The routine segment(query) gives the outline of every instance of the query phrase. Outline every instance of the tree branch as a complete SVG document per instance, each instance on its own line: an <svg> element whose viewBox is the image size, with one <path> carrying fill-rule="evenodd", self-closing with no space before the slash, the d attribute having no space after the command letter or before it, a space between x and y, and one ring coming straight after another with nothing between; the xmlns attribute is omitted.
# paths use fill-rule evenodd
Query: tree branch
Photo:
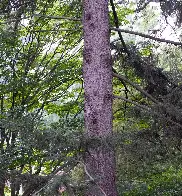
<svg viewBox="0 0 182 196"><path fill-rule="evenodd" d="M4 22L0 22L0 24L5 24L13 22L16 22L18 20L29 19L35 16L35 17L46 18L50 19L65 20L76 21L80 22L83 21L79 18L74 18L62 16L54 16L39 14L33 14L33 15L25 17L17 18L9 19Z"/></svg>
<svg viewBox="0 0 182 196"><path fill-rule="evenodd" d="M121 96L113 95L113 98L118 99L122 99L122 100L137 106L139 108L149 111L151 110L151 108L141 105L129 99L127 99Z"/></svg>
<svg viewBox="0 0 182 196"><path fill-rule="evenodd" d="M113 73L113 76L118 78L119 79L123 80L128 83L139 91L147 97L155 103L158 104L160 103L153 97L148 93L142 89L137 85L132 82L123 76L119 75L115 73Z"/></svg>
<svg viewBox="0 0 182 196"><path fill-rule="evenodd" d="M110 0L110 3L112 8L114 19L115 24L116 28L119 28L119 22L116 10L115 11L115 7L113 1L114 0ZM124 48L125 52L129 55L129 52L126 45L124 40L122 36L120 31L118 31L118 34L121 42Z"/></svg>
<svg viewBox="0 0 182 196"><path fill-rule="evenodd" d="M33 30L29 32L52 32L65 31L75 31L82 30L80 28L76 29L72 29L60 28L59 30L55 29L51 29L45 30L47 29L39 30Z"/></svg>
<svg viewBox="0 0 182 196"><path fill-rule="evenodd" d="M104 191L95 180L89 173L86 166L83 162L79 161L78 162L82 164L84 168L84 170L86 174L89 178L90 180L89 181L96 184L103 194L105 196L107 196L105 192Z"/></svg>
<svg viewBox="0 0 182 196"><path fill-rule="evenodd" d="M113 98L121 99L130 103L137 106L139 108L146 110L146 111L158 116L166 119L166 121L170 122L175 125L181 128L182 128L182 125L177 122L173 121L170 117L170 119L165 116L163 115L165 114L161 114L155 111L154 111L150 108L139 104L131 100L125 98L121 96L119 96L113 95ZM162 106L161 104L158 106Z"/></svg>
<svg viewBox="0 0 182 196"><path fill-rule="evenodd" d="M79 18L74 18L62 16L55 16L47 15L37 14L33 14L33 16L41 17L45 18L54 19L61 19L68 20L77 21L81 22L82 20Z"/></svg>
<svg viewBox="0 0 182 196"><path fill-rule="evenodd" d="M152 35L148 35L146 34L133 31L127 30L122 29L118 28L111 27L110 29L114 31L122 32L126 33L140 36L146 38L151 39L155 41L162 42L175 45L178 46L182 46L182 42L177 42L169 40L159 38L151 36Z"/></svg>

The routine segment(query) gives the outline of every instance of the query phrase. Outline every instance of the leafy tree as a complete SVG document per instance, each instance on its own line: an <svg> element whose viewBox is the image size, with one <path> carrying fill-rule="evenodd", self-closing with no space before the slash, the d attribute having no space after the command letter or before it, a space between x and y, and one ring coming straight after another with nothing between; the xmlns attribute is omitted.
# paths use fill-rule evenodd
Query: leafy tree
<svg viewBox="0 0 182 196"><path fill-rule="evenodd" d="M80 134L82 130L82 115L78 115L82 109L82 99L83 99L81 87L82 82L80 77L81 69L81 60L75 57L81 53L73 50L79 43L82 38L81 32L77 29L69 32L69 27L74 28L72 21L69 17L69 14L74 14L71 10L72 2L66 3L60 5L58 1L37 1L35 5L29 4L13 4L7 5L4 1L4 9L1 18L1 76L1 119L0 123L1 131L1 153L0 157L1 169L1 195L4 195L5 189L5 183L10 183L10 191L12 196L20 194L20 187L23 186L23 195L30 195L43 187L49 187L49 182L61 170L65 168L71 168L75 163L75 157L80 147ZM53 112L60 116L59 123L48 126L44 120L44 116ZM56 18L49 18L49 13L56 14ZM67 18L61 17L67 13ZM68 141L71 135L73 139ZM66 19L71 22L65 22ZM80 21L77 21L76 27ZM59 178L64 178L64 175Z"/></svg>

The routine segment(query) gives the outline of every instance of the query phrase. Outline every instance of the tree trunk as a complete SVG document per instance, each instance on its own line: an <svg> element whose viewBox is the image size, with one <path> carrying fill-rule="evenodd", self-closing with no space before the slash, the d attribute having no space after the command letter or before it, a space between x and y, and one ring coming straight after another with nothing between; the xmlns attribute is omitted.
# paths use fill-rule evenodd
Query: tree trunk
<svg viewBox="0 0 182 196"><path fill-rule="evenodd" d="M5 188L5 181L3 177L1 178L0 176L0 196L5 196L5 192L4 194Z"/></svg>
<svg viewBox="0 0 182 196"><path fill-rule="evenodd" d="M83 15L84 35L84 59L83 74L84 80L85 102L85 111L84 115L85 119L86 141L87 149L85 155L85 168L86 178L89 180L94 179L94 181L89 185L85 195L92 196L98 196L102 195L112 196L116 196L117 194L115 182L115 159L113 147L109 143L112 136L112 71L110 47L109 34L108 2L107 0L84 0L84 11Z"/></svg>

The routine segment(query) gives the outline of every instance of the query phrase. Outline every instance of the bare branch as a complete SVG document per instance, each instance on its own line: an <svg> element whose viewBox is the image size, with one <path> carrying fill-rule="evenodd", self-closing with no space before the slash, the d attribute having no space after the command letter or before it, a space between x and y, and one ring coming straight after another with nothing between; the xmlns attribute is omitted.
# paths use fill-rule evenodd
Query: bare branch
<svg viewBox="0 0 182 196"><path fill-rule="evenodd" d="M32 14L34 15L24 17L18 18L9 19L4 22L0 22L0 24L7 24L12 22L16 22L18 20L29 19L35 16L35 17L46 18L50 19L63 20L75 21L79 22L83 21L79 18L74 18L62 16L54 16L48 15L36 14Z"/></svg>
<svg viewBox="0 0 182 196"><path fill-rule="evenodd" d="M74 18L62 16L55 16L47 15L37 14L32 15L34 16L46 18L53 19L61 19L68 20L77 21L81 22L82 20L79 18Z"/></svg>
<svg viewBox="0 0 182 196"><path fill-rule="evenodd" d="M113 76L118 78L119 79L123 80L128 83L132 86L134 87L147 97L155 103L158 104L160 103L153 97L148 93L142 89L137 85L132 82L128 79L123 76L119 75L115 73L113 73Z"/></svg>
<svg viewBox="0 0 182 196"><path fill-rule="evenodd" d="M33 30L29 32L52 32L65 31L77 31L82 29L77 28L79 29L72 29L60 28L59 30L55 29L50 30L52 29L48 30L50 29L46 30L47 29L43 30L45 29L41 30Z"/></svg>
<svg viewBox="0 0 182 196"><path fill-rule="evenodd" d="M155 41L162 42L175 45L178 46L182 46L182 42L177 42L169 40L159 38L151 36L152 35L148 35L146 34L133 31L127 30L122 29L118 28L111 27L110 29L115 31L122 32L126 33L140 36L146 38L151 39Z"/></svg>
<svg viewBox="0 0 182 196"><path fill-rule="evenodd" d="M118 99L122 99L122 100L137 106L138 107L145 110L150 111L151 109L151 108L141 105L129 99L125 98L121 96L113 95L114 98Z"/></svg>
<svg viewBox="0 0 182 196"><path fill-rule="evenodd" d="M90 181L95 183L101 191L102 192L104 196L107 196L103 189L97 184L99 183L96 183L94 178L90 175L87 169L85 164L83 162L79 161L78 162L82 164L84 168L84 170L86 174L90 179Z"/></svg>

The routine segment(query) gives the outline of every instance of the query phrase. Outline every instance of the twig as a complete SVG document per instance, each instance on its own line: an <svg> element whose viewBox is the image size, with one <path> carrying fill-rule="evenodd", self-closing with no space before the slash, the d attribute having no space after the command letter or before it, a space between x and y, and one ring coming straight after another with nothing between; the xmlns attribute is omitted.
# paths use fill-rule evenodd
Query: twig
<svg viewBox="0 0 182 196"><path fill-rule="evenodd" d="M110 29L115 31L122 32L126 33L131 34L137 35L145 38L151 39L155 41L169 43L167 44L172 44L178 46L182 46L182 42L177 42L169 40L159 38L151 36L152 35L148 35L146 34L133 31L127 30L122 29L118 28L111 27Z"/></svg>

